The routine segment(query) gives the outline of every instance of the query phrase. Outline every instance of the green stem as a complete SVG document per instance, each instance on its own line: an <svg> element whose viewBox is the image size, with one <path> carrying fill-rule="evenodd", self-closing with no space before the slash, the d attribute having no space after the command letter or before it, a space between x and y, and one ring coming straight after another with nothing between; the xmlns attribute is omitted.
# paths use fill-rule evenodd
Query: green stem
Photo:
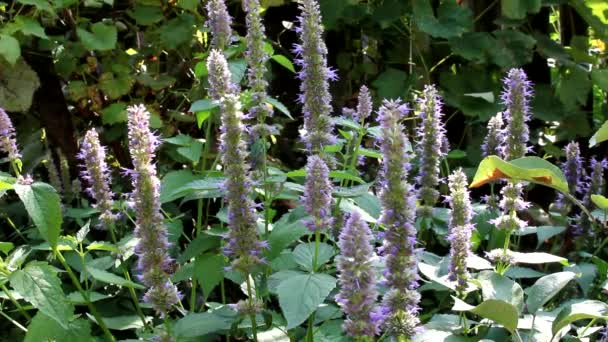
<svg viewBox="0 0 608 342"><path fill-rule="evenodd" d="M247 274L246 277L247 290L248 294L248 299L250 308L253 308L253 293L251 285L250 274ZM253 341L256 342L258 341L257 336L257 327L256 314L255 312L251 314L250 313L251 324L252 322L252 327Z"/></svg>
<svg viewBox="0 0 608 342"><path fill-rule="evenodd" d="M12 295L10 291L5 285L1 285L0 287L5 294L6 294L9 299L17 308L21 315L29 321L33 320L32 319L32 318L27 312Z"/></svg>
<svg viewBox="0 0 608 342"><path fill-rule="evenodd" d="M315 246L313 259L313 263L312 268L313 268L313 272L316 272L318 267L318 258L320 243L321 236L320 235L320 231L316 230L318 231L315 231Z"/></svg>
<svg viewBox="0 0 608 342"><path fill-rule="evenodd" d="M22 325L18 322L9 316L7 315L2 311L0 311L0 315L1 315L4 317L20 329L26 333L27 333L28 330Z"/></svg>
<svg viewBox="0 0 608 342"><path fill-rule="evenodd" d="M116 342L114 337L108 328L100 315L90 300L89 294L81 287L80 283L71 268L67 263L60 251L56 248L54 248L53 252L64 268L68 274L73 284L78 290L85 301L91 313L95 319L97 323L111 342Z"/></svg>
<svg viewBox="0 0 608 342"><path fill-rule="evenodd" d="M594 252L593 251L592 257L597 255L608 242L608 237L606 237Z"/></svg>

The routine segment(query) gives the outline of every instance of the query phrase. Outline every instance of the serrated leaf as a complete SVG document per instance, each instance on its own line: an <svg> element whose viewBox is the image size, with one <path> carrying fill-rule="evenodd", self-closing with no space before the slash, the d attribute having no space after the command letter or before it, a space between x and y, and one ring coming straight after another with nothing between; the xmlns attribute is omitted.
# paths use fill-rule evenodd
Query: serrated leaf
<svg viewBox="0 0 608 342"><path fill-rule="evenodd" d="M170 49L175 49L183 44L191 41L193 36L194 30L195 20L193 16L187 13L182 13L182 14L168 21L159 28L160 40L163 46L165 46Z"/></svg>
<svg viewBox="0 0 608 342"><path fill-rule="evenodd" d="M576 274L572 272L557 272L543 277L537 280L534 285L526 289L527 298L526 303L528 311L532 314L534 314L572 280L576 277Z"/></svg>
<svg viewBox="0 0 608 342"><path fill-rule="evenodd" d="M95 279L104 283L113 284L130 288L139 289L145 289L145 286L133 282L123 278L113 273L93 267L87 266L86 271Z"/></svg>
<svg viewBox="0 0 608 342"><path fill-rule="evenodd" d="M84 319L79 319L69 322L67 328L57 323L54 319L39 311L33 318L31 322L28 326L28 330L25 336L24 342L58 341L73 342L71 341L88 342L92 342L96 340L91 336L91 331L90 322Z"/></svg>
<svg viewBox="0 0 608 342"><path fill-rule="evenodd" d="M298 274L284 280L278 285L277 290L280 306L287 322L287 329L295 328L305 321L318 307L325 300L329 294L336 286L336 279L329 275L321 273L313 274Z"/></svg>
<svg viewBox="0 0 608 342"><path fill-rule="evenodd" d="M201 286L204 298L207 299L211 292L221 281L224 277L224 269L227 265L224 255L213 253L209 253L200 255L195 259L194 266L194 275L199 282Z"/></svg>
<svg viewBox="0 0 608 342"><path fill-rule="evenodd" d="M272 106L272 107L277 109L286 116L292 120L293 120L293 118L290 113L290 112L286 106L282 103L275 99L270 97L266 97L266 102Z"/></svg>
<svg viewBox="0 0 608 342"><path fill-rule="evenodd" d="M305 235L311 233L302 222L301 219L290 223L281 221L274 223L274 227L270 234L268 241L270 247L269 250L269 257L271 260L280 255L283 250L284 249L293 242Z"/></svg>
<svg viewBox="0 0 608 342"><path fill-rule="evenodd" d="M278 54L276 55L272 55L271 59L287 69L292 72L295 73L295 69L294 66L290 60L286 57L282 55Z"/></svg>
<svg viewBox="0 0 608 342"><path fill-rule="evenodd" d="M118 123L127 122L127 104L123 102L116 102L111 104L107 107L101 110L102 118L102 124L112 125Z"/></svg>
<svg viewBox="0 0 608 342"><path fill-rule="evenodd" d="M449 38L459 36L472 28L472 13L467 6L460 6L454 1L442 1L437 11L437 17L434 16L430 1L424 0L414 0L412 3L414 19L418 27L423 31L435 37L444 38Z"/></svg>
<svg viewBox="0 0 608 342"><path fill-rule="evenodd" d="M116 99L122 96L128 94L135 82L133 78L132 78L127 74L114 75L112 72L104 72L100 77L98 85L100 89L111 99ZM154 113L152 113L151 122L153 122L154 118Z"/></svg>
<svg viewBox="0 0 608 342"><path fill-rule="evenodd" d="M91 25L91 32L81 28L76 29L77 34L86 49L90 50L105 51L114 49L117 41L117 30L116 26L106 24L102 22L98 22Z"/></svg>
<svg viewBox="0 0 608 342"><path fill-rule="evenodd" d="M513 160L509 162L503 160L496 156L489 156L481 161L474 178L470 186L472 188L478 187L492 181L499 179L509 179L521 181L526 181L551 187L565 193L568 193L568 186L564 175L562 171L554 165L543 159L536 157L525 157Z"/></svg>
<svg viewBox="0 0 608 342"><path fill-rule="evenodd" d="M514 281L492 271L485 271L480 274L477 279L480 280L483 297L484 300L495 299L504 301L511 304L516 307L519 313L523 310L524 294L522 287Z"/></svg>
<svg viewBox="0 0 608 342"><path fill-rule="evenodd" d="M38 37L44 39L48 39L43 27L41 26L39 22L29 17L23 16L18 16L15 20L16 25L18 25L20 31L25 35L30 35Z"/></svg>
<svg viewBox="0 0 608 342"><path fill-rule="evenodd" d="M293 252L294 258L296 263L301 266L304 270L309 271L313 271L314 267L313 268L315 249L315 242L307 243L300 244L295 248ZM323 265L328 262L335 253L333 247L325 243L320 243L319 246L318 255L316 264L316 268Z"/></svg>
<svg viewBox="0 0 608 342"><path fill-rule="evenodd" d="M30 185L15 184L14 189L17 194L24 205L29 215L38 229L43 238L47 241L52 248L55 248L60 234L62 222L61 203L60 198L55 189L51 186L45 183L36 182Z"/></svg>
<svg viewBox="0 0 608 342"><path fill-rule="evenodd" d="M19 59L16 64L12 65L0 60L0 84L0 106L7 111L24 112L28 110L32 103L34 93L40 85L40 81L36 73L23 59ZM0 38L0 54L2 54L1 50L6 47Z"/></svg>
<svg viewBox="0 0 608 342"><path fill-rule="evenodd" d="M22 297L43 313L53 319L63 328L68 329L74 312L74 307L70 304L61 287L61 282L56 274L57 270L48 264L39 262L32 262L22 269L12 273L10 277L10 284Z"/></svg>
<svg viewBox="0 0 608 342"><path fill-rule="evenodd" d="M559 312L552 325L552 333L555 335L564 327L573 322L584 319L604 320L608 320L608 305L603 302L595 300L584 300L567 306Z"/></svg>
<svg viewBox="0 0 608 342"><path fill-rule="evenodd" d="M464 311L473 313L487 319L492 320L504 326L507 330L513 334L517 328L518 320L518 313L516 308L511 304L501 300L492 299L486 300L476 306L472 306L453 296L455 303L452 310L457 311Z"/></svg>

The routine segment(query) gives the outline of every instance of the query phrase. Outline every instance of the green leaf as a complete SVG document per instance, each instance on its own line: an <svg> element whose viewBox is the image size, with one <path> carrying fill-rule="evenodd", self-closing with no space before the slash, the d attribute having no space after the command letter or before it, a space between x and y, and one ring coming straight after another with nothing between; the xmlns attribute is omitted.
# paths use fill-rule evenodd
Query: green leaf
<svg viewBox="0 0 608 342"><path fill-rule="evenodd" d="M449 43L454 53L474 62L485 63L489 57L492 47L496 45L497 43L496 39L487 32L468 32L470 33L465 33L460 37L450 38Z"/></svg>
<svg viewBox="0 0 608 342"><path fill-rule="evenodd" d="M286 116L290 119L293 120L293 118L290 113L290 112L286 106L282 103L275 99L271 97L266 97L266 102L272 106L272 107L277 109Z"/></svg>
<svg viewBox="0 0 608 342"><path fill-rule="evenodd" d="M528 13L539 13L541 6L541 0L501 0L501 10L503 15L509 18L514 19L524 19Z"/></svg>
<svg viewBox="0 0 608 342"><path fill-rule="evenodd" d="M483 297L484 300L494 299L503 301L509 303L515 307L520 314L522 310L524 301L524 293L522 287L517 283L501 275L491 271L483 271L478 277L479 282L480 280Z"/></svg>
<svg viewBox="0 0 608 342"><path fill-rule="evenodd" d="M86 271L95 279L104 283L115 284L120 286L124 286L129 288L140 289L145 289L145 286L133 282L123 278L113 273L100 269L88 266L87 265Z"/></svg>
<svg viewBox="0 0 608 342"><path fill-rule="evenodd" d="M102 124L112 125L118 123L127 122L127 104L123 102L116 102L111 104L107 107L101 110L102 118Z"/></svg>
<svg viewBox="0 0 608 342"><path fill-rule="evenodd" d="M293 253L296 263L300 265L304 270L312 272L314 268L313 265L314 261L315 247L315 242L307 243L300 244L294 249ZM333 247L325 243L320 243L318 252L317 267L321 266L328 262L333 256L335 252Z"/></svg>
<svg viewBox="0 0 608 342"><path fill-rule="evenodd" d="M594 2L591 1L576 0L569 0L568 5L574 8L578 13L593 29L595 36L603 40L604 42L608 43L608 27L598 16L594 15L593 11L586 5Z"/></svg>
<svg viewBox="0 0 608 342"><path fill-rule="evenodd" d="M224 182L224 178L216 177L208 177L203 179L194 179L176 189L174 189L167 195L171 201L172 200L187 196L186 200L191 200L197 198L219 197L222 192L221 184ZM206 195L212 195L207 197Z"/></svg>
<svg viewBox="0 0 608 342"><path fill-rule="evenodd" d="M191 338L203 336L212 333L230 329L230 328L236 317L236 312L233 316L227 315L220 315L213 312L206 312L202 313L196 313L190 314L180 319L174 324L173 329L176 338Z"/></svg>
<svg viewBox="0 0 608 342"><path fill-rule="evenodd" d="M605 210L608 210L608 198L605 197L601 195L594 194L590 196L592 201L599 209Z"/></svg>
<svg viewBox="0 0 608 342"><path fill-rule="evenodd" d="M25 337L24 342L58 341L73 342L91 342L96 341L91 335L91 331L90 322L84 319L79 319L69 322L67 326L63 326L57 323L57 321L41 312L38 312L33 318L30 324L27 326L28 330Z"/></svg>
<svg viewBox="0 0 608 342"><path fill-rule="evenodd" d="M231 60L228 62L228 66L231 73L232 78L232 82L236 84L240 84L244 77L247 69L247 63L245 59L243 58L238 58L240 59Z"/></svg>
<svg viewBox="0 0 608 342"><path fill-rule="evenodd" d="M38 37L42 39L48 39L43 27L41 26L39 22L29 17L23 16L18 16L15 20L16 25L18 26L20 31L25 35L30 35Z"/></svg>
<svg viewBox="0 0 608 342"><path fill-rule="evenodd" d="M529 252L531 253L513 252L508 252L513 258L514 263L527 264L534 264L555 263L555 262L567 264L567 259L562 257L542 252Z"/></svg>
<svg viewBox="0 0 608 342"><path fill-rule="evenodd" d="M524 157L508 162L503 160L496 156L489 156L481 161L474 178L470 186L472 188L478 187L492 181L499 179L509 179L522 181L526 181L551 187L564 193L568 193L568 186L564 174L558 167L543 159L536 157Z"/></svg>
<svg viewBox="0 0 608 342"><path fill-rule="evenodd" d="M191 42L195 28L195 20L193 16L187 13L182 13L182 14L170 20L159 28L160 38L162 45L170 49L175 49L185 43Z"/></svg>
<svg viewBox="0 0 608 342"><path fill-rule="evenodd" d="M116 75L111 72L105 72L100 76L98 85L101 90L111 99L117 99L122 96L128 94L135 82L135 81L130 75L126 74L120 74ZM154 119L154 113L152 113L151 124Z"/></svg>
<svg viewBox="0 0 608 342"><path fill-rule="evenodd" d="M161 190L160 197L161 203L164 203L172 201L181 197L176 194L176 190L182 187L190 182L194 180L200 179L200 177L193 175L192 171L188 170L176 170L168 173L162 178L161 183Z"/></svg>
<svg viewBox="0 0 608 342"><path fill-rule="evenodd" d="M557 92L562 103L568 108L575 108L579 105L584 105L587 101L588 95L592 88L592 83L589 77L589 73L577 66L576 67L565 69L560 75Z"/></svg>
<svg viewBox="0 0 608 342"><path fill-rule="evenodd" d="M589 147L592 147L604 141L608 140L608 120L602 124L602 125L598 131L590 138L589 143Z"/></svg>
<svg viewBox="0 0 608 342"><path fill-rule="evenodd" d="M518 313L516 308L511 304L501 300L492 299L486 300L474 307L453 296L455 303L452 310L457 311L464 311L473 313L487 319L489 319L503 325L507 330L513 334L517 328L518 320Z"/></svg>
<svg viewBox="0 0 608 342"><path fill-rule="evenodd" d="M210 253L198 256L195 260L194 267L194 275L199 282L201 286L204 298L207 299L211 292L221 281L224 277L224 268L227 266L224 254Z"/></svg>
<svg viewBox="0 0 608 342"><path fill-rule="evenodd" d="M68 329L74 313L74 308L68 300L61 287L61 282L56 274L57 270L48 264L40 262L31 262L24 269L13 272L10 277L10 283L13 289L40 311L54 320L63 328Z"/></svg>
<svg viewBox="0 0 608 342"><path fill-rule="evenodd" d="M537 278L541 277L545 275L545 273L539 272L535 270L529 268L516 266L510 266L505 273L505 276L515 279L532 278Z"/></svg>
<svg viewBox="0 0 608 342"><path fill-rule="evenodd" d="M40 81L35 71L22 59L17 60L17 64L11 65L0 59L0 84L0 106L7 111L24 112L28 110L32 103L34 93L40 85ZM2 54L2 49L8 46L2 42L1 34L0 37L0 54Z"/></svg>
<svg viewBox="0 0 608 342"><path fill-rule="evenodd" d="M0 55L2 55L9 64L14 65L17 61L17 60L21 55L21 51L19 42L13 37L9 35L0 34Z"/></svg>
<svg viewBox="0 0 608 342"><path fill-rule="evenodd" d="M85 305L88 303L87 302L79 291L69 293L67 297L70 302L76 305ZM89 292L89 300L90 302L94 302L102 300L109 298L111 298L111 296L97 292L92 291L94 292Z"/></svg>
<svg viewBox="0 0 608 342"><path fill-rule="evenodd" d="M528 63L532 61L534 47L536 42L534 38L517 30L509 29L499 30L492 33L496 40L496 44L487 52L490 54L492 62L504 68L514 67Z"/></svg>
<svg viewBox="0 0 608 342"><path fill-rule="evenodd" d="M45 183L36 182L30 185L15 184L13 188L23 203L28 213L42 236L49 244L54 249L57 245L58 238L60 234L62 222L61 203L60 198L55 189L51 186Z"/></svg>
<svg viewBox="0 0 608 342"><path fill-rule="evenodd" d="M449 38L459 36L465 32L470 30L472 26L472 13L467 6L460 6L454 1L442 1L437 11L438 15L437 17L434 16L430 1L424 0L412 0L414 19L418 27L423 31L434 37L443 38Z"/></svg>
<svg viewBox="0 0 608 342"><path fill-rule="evenodd" d="M14 248L14 244L10 242L0 242L0 252L1 252L6 255Z"/></svg>
<svg viewBox="0 0 608 342"><path fill-rule="evenodd" d="M603 302L595 300L585 300L567 306L561 310L553 322L552 327L552 331L553 335L557 334L562 328L575 321L585 319L608 320L608 305Z"/></svg>
<svg viewBox="0 0 608 342"><path fill-rule="evenodd" d="M154 24L162 20L164 16L159 6L147 6L138 4L133 7L133 10L128 10L128 15L135 20L138 25L146 26Z"/></svg>
<svg viewBox="0 0 608 342"><path fill-rule="evenodd" d="M211 117L211 111L200 111L195 113L196 117L197 125L199 129L201 128L203 123L209 118Z"/></svg>
<svg viewBox="0 0 608 342"><path fill-rule="evenodd" d="M186 146L178 147L177 150L178 154L191 161L191 162L198 163L200 160L202 153L203 144L197 140L193 140L190 145Z"/></svg>
<svg viewBox="0 0 608 342"><path fill-rule="evenodd" d="M196 101L192 103L190 109L187 111L194 113L194 112L209 111L218 107L220 107L218 103L210 99L202 99Z"/></svg>
<svg viewBox="0 0 608 342"><path fill-rule="evenodd" d="M543 277L537 280L534 285L526 289L527 298L526 303L528 311L532 314L534 314L572 280L576 277L576 274L572 272L557 272Z"/></svg>
<svg viewBox="0 0 608 342"><path fill-rule="evenodd" d="M608 92L608 69L593 69L591 72L591 78L600 88L606 92Z"/></svg>
<svg viewBox="0 0 608 342"><path fill-rule="evenodd" d="M276 55L272 55L272 60L273 60L290 71L294 73L295 73L295 69L291 61L286 57L282 55L278 54Z"/></svg>
<svg viewBox="0 0 608 342"><path fill-rule="evenodd" d="M122 316L102 317L103 321L109 329L116 330L125 331L123 330L139 329L143 327L144 325L140 317L136 315L129 315L127 316ZM88 316L94 321L95 321L94 317L91 315Z"/></svg>
<svg viewBox="0 0 608 342"><path fill-rule="evenodd" d="M411 81L407 73L401 70L392 68L388 68L383 72L372 82L372 86L377 89L379 98L404 98L408 92L411 84Z"/></svg>
<svg viewBox="0 0 608 342"><path fill-rule="evenodd" d="M113 25L108 25L102 22L98 22L91 25L91 32L81 28L76 29L77 34L86 49L91 50L105 51L114 49L117 41L117 28Z"/></svg>
<svg viewBox="0 0 608 342"><path fill-rule="evenodd" d="M220 237L206 234L199 234L194 240L189 243L184 251L177 260L181 264L185 263L185 262L202 254L208 250L214 248L219 247L221 239Z"/></svg>
<svg viewBox="0 0 608 342"><path fill-rule="evenodd" d="M269 236L268 241L270 247L269 250L269 259L273 259L280 255L283 250L291 243L303 236L310 233L310 232L302 222L300 219L294 222L284 222L280 220L274 224L274 227Z"/></svg>
<svg viewBox="0 0 608 342"><path fill-rule="evenodd" d="M16 1L24 5L31 5L35 6L38 10L41 10L47 12L51 14L55 14L52 6L48 1L44 0L18 0Z"/></svg>
<svg viewBox="0 0 608 342"><path fill-rule="evenodd" d="M287 321L287 329L295 328L305 321L317 308L326 298L336 285L336 279L329 275L321 273L313 274L301 274L285 279L278 285L277 290L280 306Z"/></svg>

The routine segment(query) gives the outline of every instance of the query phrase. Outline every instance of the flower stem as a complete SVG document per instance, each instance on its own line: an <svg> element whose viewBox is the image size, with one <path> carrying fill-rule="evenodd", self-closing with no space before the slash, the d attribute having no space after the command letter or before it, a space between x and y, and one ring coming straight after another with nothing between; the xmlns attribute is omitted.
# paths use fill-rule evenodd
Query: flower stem
<svg viewBox="0 0 608 342"><path fill-rule="evenodd" d="M250 308L253 308L253 294L250 277L250 274L247 274L246 277L247 290L248 294L248 299ZM257 330L256 313L254 312L250 314L250 317L252 325L253 342L257 342Z"/></svg>
<svg viewBox="0 0 608 342"><path fill-rule="evenodd" d="M0 288L17 308L20 313L29 321L33 320L32 319L32 318L27 312L12 295L9 290L5 285L1 285Z"/></svg>

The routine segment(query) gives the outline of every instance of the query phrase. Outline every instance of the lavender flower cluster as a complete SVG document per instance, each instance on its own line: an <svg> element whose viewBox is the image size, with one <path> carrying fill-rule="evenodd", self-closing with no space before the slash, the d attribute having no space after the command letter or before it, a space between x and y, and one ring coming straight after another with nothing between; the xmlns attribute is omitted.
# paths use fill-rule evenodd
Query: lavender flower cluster
<svg viewBox="0 0 608 342"><path fill-rule="evenodd" d="M11 121L8 115L4 109L0 108L0 151L7 154L9 161L13 162L21 157L20 153L18 149L15 134L15 130Z"/></svg>
<svg viewBox="0 0 608 342"><path fill-rule="evenodd" d="M232 37L232 29L231 27L232 19L229 14L224 0L209 0L206 7L208 15L208 25L212 34L211 45L214 49L222 50L230 44Z"/></svg>

